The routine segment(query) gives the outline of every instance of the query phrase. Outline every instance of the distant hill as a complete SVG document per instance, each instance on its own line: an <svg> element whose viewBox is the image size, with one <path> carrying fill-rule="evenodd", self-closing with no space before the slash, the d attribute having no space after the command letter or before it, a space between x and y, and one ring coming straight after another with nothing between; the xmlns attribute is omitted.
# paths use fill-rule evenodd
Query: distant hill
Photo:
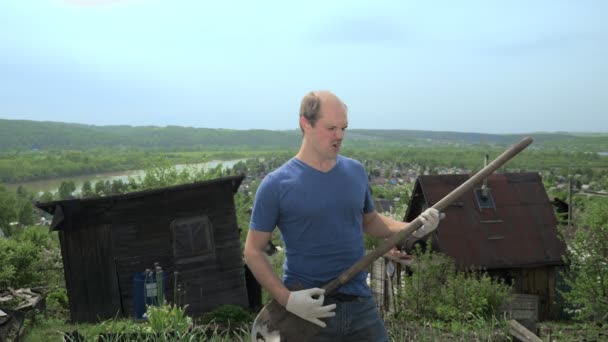
<svg viewBox="0 0 608 342"><path fill-rule="evenodd" d="M240 130L197 128L176 126L159 127L155 126L100 126L55 122L46 122L0 119L0 151L57 150L85 150L100 147L121 147L143 149L177 150L198 149L224 149L228 148L255 149L297 148L300 144L301 134L299 130L282 131L260 130ZM482 144L503 146L517 142L524 136L531 135L535 140L535 147L540 148L544 147L589 152L608 152L608 133L590 134L560 132L556 133L498 134L402 130L383 130L349 129L345 146L352 147L381 146L458 146Z"/></svg>

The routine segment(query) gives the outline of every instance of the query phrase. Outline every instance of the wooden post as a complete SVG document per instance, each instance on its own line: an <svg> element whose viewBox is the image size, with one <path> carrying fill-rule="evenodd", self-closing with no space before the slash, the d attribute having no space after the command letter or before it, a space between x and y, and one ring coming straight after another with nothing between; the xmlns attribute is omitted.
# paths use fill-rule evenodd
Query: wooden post
<svg viewBox="0 0 608 342"><path fill-rule="evenodd" d="M524 342L543 342L543 340L541 339L522 325L515 320L511 319L507 323L509 327L509 331L511 335Z"/></svg>

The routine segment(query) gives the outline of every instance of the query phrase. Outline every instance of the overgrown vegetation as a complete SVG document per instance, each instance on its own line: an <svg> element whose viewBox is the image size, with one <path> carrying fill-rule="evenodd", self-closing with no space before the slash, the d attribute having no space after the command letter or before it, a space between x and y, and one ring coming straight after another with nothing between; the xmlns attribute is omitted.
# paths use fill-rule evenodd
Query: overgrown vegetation
<svg viewBox="0 0 608 342"><path fill-rule="evenodd" d="M568 253L566 259L570 266L568 272L564 272L565 282L570 290L561 292L570 306L566 309L578 319L608 323L608 201L604 198L594 198L587 203L585 215L579 220L578 229L573 232L568 232L566 227L562 228L568 244Z"/></svg>
<svg viewBox="0 0 608 342"><path fill-rule="evenodd" d="M58 279L57 272L61 267L61 259L57 236L48 234L48 228L43 227L32 226L18 231L9 239L0 238L0 289L26 287L47 286Z"/></svg>
<svg viewBox="0 0 608 342"><path fill-rule="evenodd" d="M410 321L433 322L452 331L458 331L465 327L473 326L479 322L494 322L496 318L496 310L503 301L507 299L511 290L510 286L499 280L493 279L486 273L480 270L474 270L458 271L451 259L444 255L432 251L429 244L425 250L418 246L415 254L415 261L410 268L410 272L404 276L395 301L395 319L399 321Z"/></svg>

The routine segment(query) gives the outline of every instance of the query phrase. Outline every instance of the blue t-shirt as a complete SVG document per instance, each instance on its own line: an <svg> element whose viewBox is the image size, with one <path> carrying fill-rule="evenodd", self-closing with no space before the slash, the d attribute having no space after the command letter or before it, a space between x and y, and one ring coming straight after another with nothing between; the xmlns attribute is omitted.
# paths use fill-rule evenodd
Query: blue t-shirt
<svg viewBox="0 0 608 342"><path fill-rule="evenodd" d="M335 167L325 173L313 168L296 158L291 159L263 179L256 193L251 218L251 229L267 232L272 232L276 226L280 229L285 248L286 258L284 266L283 280L287 287L301 286L305 288L320 287L328 283L362 258L365 252L362 226L363 214L371 212L375 209L369 188L367 175L361 162L338 155ZM371 292L366 282L367 272L363 271L357 275L349 282L337 290L342 293L361 296L371 296Z"/></svg>

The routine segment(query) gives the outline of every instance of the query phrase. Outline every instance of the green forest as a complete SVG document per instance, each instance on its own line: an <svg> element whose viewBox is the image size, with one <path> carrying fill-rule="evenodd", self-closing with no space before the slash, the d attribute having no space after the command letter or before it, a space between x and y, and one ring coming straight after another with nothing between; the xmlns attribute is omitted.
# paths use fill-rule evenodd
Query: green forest
<svg viewBox="0 0 608 342"><path fill-rule="evenodd" d="M214 159L221 160L270 156L282 153L294 153L300 144L300 131L284 131L200 129L183 127L155 127L91 126L74 124L8 120L0 120L0 183L11 183L125 170L143 169L159 165L170 165L202 162ZM475 170L480 168L484 155L496 156L508 145L519 141L524 135L501 135L470 133L440 132L396 130L349 130L344 145L344 154L359 159L375 159L404 163L422 163L430 167L439 166L451 166ZM588 169L601 170L605 165L605 159L598 154L608 150L608 135L580 135L561 133L539 133L530 135L536 140L530 149L508 165L510 169L544 170L559 169L569 172L576 169Z"/></svg>
<svg viewBox="0 0 608 342"><path fill-rule="evenodd" d="M22 152L44 150L50 151L65 150L86 150L102 148L121 148L172 151L183 151L216 149L227 150L291 149L299 146L301 132L296 128L287 131L215 129L174 126L159 127L155 126L99 126L54 122L43 122L0 119L0 152ZM406 147L463 146L476 145L505 146L523 138L525 134L495 134L401 130L383 130L349 129L346 146L356 148L381 147ZM535 137L535 148L553 148L566 151L591 152L608 152L608 133L588 134L560 132L556 133L539 132L527 134Z"/></svg>
<svg viewBox="0 0 608 342"><path fill-rule="evenodd" d="M155 319L144 325L121 318L95 325L75 325L69 321L69 305L64 282L58 233L48 231L48 216L35 209L32 203L120 194L245 173L247 179L235 195L236 213L242 242L247 234L250 210L255 192L262 176L282 164L298 150L300 131L247 131L200 129L181 127L144 127L98 126L6 120L0 120L0 293L9 289L41 288L46 296L46 310L25 323L23 332L26 341L62 340L67 332L77 329L92 341L104 333L149 334L169 340L178 332L181 340L249 341L248 330L255 313L236 307L221 307L200 320L191 320L173 302L150 310ZM573 201L573 223L560 219L560 230L569 248L564 258L569 268L563 272L563 279L570 291L563 292L563 320L539 323L539 329L547 329L560 341L600 340L608 338L608 244L608 155L597 153L608 151L608 135L588 135L561 133L530 134L535 140L532 145L502 168L498 172L539 172L550 200ZM449 258L426 249L415 256L425 265L404 279L397 313L385 319L392 340L448 341L457 340L511 341L506 318L496 315L496 307L508 297L510 289L508 284L492 278L482 271L458 272ZM401 220L409 202L415 177L425 174L472 173L482 168L485 154L492 160L523 136L389 130L348 130L342 154L362 161L371 179L387 179L372 185L374 197L393 200L394 205L387 214ZM144 168L144 175L124 181L87 181L78 189L72 181L63 181L57 192L34 193L25 186L17 186L17 191L9 191L5 184L17 185L21 182ZM177 169L173 165L235 159L243 159L229 168L218 166L209 170L190 168ZM279 273L282 260L278 259L272 262ZM280 246L280 237L275 233L273 242ZM437 289L433 293L423 291L426 287ZM379 242L365 241L370 248ZM395 181L411 177L410 181Z"/></svg>

